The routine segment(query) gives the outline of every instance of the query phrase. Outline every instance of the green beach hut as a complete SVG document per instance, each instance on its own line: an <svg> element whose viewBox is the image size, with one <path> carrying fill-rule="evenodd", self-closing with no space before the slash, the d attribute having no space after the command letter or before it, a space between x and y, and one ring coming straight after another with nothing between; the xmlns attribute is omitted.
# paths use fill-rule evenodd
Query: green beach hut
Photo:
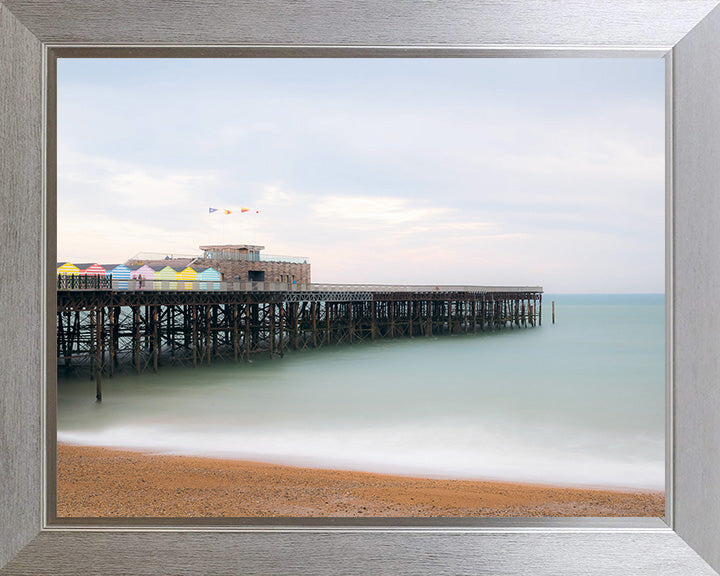
<svg viewBox="0 0 720 576"><path fill-rule="evenodd" d="M177 290L178 271L170 266L165 266L155 272L154 278L155 284L155 289L159 289L159 281L166 283L169 290Z"/></svg>

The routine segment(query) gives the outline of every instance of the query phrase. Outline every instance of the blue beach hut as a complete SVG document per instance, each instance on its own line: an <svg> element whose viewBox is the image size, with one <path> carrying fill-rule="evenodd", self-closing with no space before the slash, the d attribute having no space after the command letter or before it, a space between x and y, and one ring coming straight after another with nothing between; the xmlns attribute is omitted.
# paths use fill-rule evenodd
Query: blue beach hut
<svg viewBox="0 0 720 576"><path fill-rule="evenodd" d="M128 290L128 280L130 279L131 269L122 263L118 265L108 265L104 266L113 279L113 282L119 281L114 287L119 290Z"/></svg>
<svg viewBox="0 0 720 576"><path fill-rule="evenodd" d="M200 283L200 290L208 290L208 281L212 283L209 289L216 290L220 290L220 284L219 282L222 278L220 272L211 267L203 268L197 267L197 279Z"/></svg>

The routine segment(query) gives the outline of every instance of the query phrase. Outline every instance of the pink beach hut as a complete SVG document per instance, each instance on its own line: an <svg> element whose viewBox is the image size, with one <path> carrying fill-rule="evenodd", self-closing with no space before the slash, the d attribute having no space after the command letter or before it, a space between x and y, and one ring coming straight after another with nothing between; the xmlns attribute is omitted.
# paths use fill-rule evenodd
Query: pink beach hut
<svg viewBox="0 0 720 576"><path fill-rule="evenodd" d="M129 278L141 281L142 286L139 281L137 287L139 289L152 289L159 288L159 286L155 286L155 282L150 282L155 279L156 270L152 267L146 264L139 266L130 266L131 269Z"/></svg>
<svg viewBox="0 0 720 576"><path fill-rule="evenodd" d="M82 263L80 264L74 264L78 267L80 276L84 275L89 276L107 276L107 271L104 267L97 263Z"/></svg>

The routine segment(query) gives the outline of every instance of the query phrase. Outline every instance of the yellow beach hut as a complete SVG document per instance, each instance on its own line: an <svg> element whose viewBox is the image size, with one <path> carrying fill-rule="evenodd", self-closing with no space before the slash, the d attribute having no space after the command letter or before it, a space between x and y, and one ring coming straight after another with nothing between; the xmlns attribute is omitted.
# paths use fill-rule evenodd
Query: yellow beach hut
<svg viewBox="0 0 720 576"><path fill-rule="evenodd" d="M75 283L79 278L80 272L79 268L70 262L57 262L58 289L62 288L65 289L73 287Z"/></svg>
<svg viewBox="0 0 720 576"><path fill-rule="evenodd" d="M80 275L80 269L72 263L68 262L63 263L57 262L57 275Z"/></svg>
<svg viewBox="0 0 720 576"><path fill-rule="evenodd" d="M180 271L177 275L178 281L185 281L184 285L180 285L181 289L189 290L193 290L193 284L191 284L197 280L197 273L192 267L188 266Z"/></svg>

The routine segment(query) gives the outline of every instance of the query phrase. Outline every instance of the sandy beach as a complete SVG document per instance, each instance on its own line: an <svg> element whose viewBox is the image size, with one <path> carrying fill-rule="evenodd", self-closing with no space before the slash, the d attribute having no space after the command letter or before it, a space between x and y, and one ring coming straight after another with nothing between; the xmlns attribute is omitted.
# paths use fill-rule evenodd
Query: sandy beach
<svg viewBox="0 0 720 576"><path fill-rule="evenodd" d="M585 489L489 481L441 480L368 473L293 467L242 461L181 456L165 456L102 448L58 445L57 517L474 517L603 516L664 516L664 492Z"/></svg>

